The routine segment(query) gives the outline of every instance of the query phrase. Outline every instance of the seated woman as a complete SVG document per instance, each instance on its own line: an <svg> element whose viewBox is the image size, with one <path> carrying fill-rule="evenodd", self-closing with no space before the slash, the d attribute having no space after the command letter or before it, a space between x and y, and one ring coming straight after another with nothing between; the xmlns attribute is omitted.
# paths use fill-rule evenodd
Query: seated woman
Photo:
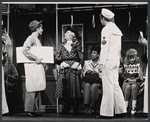
<svg viewBox="0 0 150 122"><path fill-rule="evenodd" d="M139 82L143 80L143 75L141 63L139 57L137 55L137 51L134 49L130 49L126 52L126 56L124 60L124 75L123 90L125 98L126 107L128 108L128 104L131 94L132 96L132 103L131 114L135 114L136 110L136 106L137 98L138 91L140 87L139 86Z"/></svg>
<svg viewBox="0 0 150 122"><path fill-rule="evenodd" d="M96 108L96 105L99 99L100 95L101 81L100 74L98 70L99 65L98 61L99 57L99 51L100 53L99 47L93 46L91 50L91 60L88 60L84 61L84 65L82 70L83 80L84 78L83 87L83 92L84 106L85 108L84 113L86 114L95 113L96 111L95 112Z"/></svg>

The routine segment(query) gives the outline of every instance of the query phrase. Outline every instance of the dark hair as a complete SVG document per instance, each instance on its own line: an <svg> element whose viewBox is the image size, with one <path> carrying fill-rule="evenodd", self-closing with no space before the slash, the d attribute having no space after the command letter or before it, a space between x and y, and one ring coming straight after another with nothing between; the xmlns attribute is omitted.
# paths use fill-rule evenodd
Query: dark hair
<svg viewBox="0 0 150 122"><path fill-rule="evenodd" d="M70 26L69 25L65 31L65 33L68 31L70 31L76 34L75 35L75 36L79 42L81 39L81 37L76 29Z"/></svg>
<svg viewBox="0 0 150 122"><path fill-rule="evenodd" d="M98 55L100 54L100 47L96 46L93 46L91 49L91 53L93 51L97 51Z"/></svg>

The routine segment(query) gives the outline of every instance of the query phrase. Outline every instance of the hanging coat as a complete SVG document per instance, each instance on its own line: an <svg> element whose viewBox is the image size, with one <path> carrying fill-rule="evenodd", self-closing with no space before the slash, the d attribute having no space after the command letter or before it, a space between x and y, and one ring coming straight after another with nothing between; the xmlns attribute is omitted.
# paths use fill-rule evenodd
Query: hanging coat
<svg viewBox="0 0 150 122"><path fill-rule="evenodd" d="M148 62L147 64L146 71L146 75L144 87L144 104L143 111L144 113L148 113ZM148 44L147 46L147 60L148 58ZM147 38L147 40L148 40L148 39Z"/></svg>
<svg viewBox="0 0 150 122"><path fill-rule="evenodd" d="M2 69L2 114L5 114L9 112L7 103L6 99L5 86L4 73L4 69L2 64L1 63ZM1 51L2 58L2 62L4 60L3 53L3 44L2 46L2 53Z"/></svg>

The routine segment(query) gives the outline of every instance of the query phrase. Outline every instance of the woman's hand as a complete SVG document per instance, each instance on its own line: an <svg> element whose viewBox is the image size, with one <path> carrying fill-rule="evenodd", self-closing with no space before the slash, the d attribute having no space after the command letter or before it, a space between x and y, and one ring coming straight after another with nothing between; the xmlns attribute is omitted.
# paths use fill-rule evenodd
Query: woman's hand
<svg viewBox="0 0 150 122"><path fill-rule="evenodd" d="M98 70L100 73L101 73L104 67L103 64L100 64Z"/></svg>
<svg viewBox="0 0 150 122"><path fill-rule="evenodd" d="M69 64L68 64L64 62L62 62L60 66L61 70L62 69L69 67L70 67Z"/></svg>
<svg viewBox="0 0 150 122"><path fill-rule="evenodd" d="M123 68L121 66L119 69L119 74L123 73Z"/></svg>
<svg viewBox="0 0 150 122"><path fill-rule="evenodd" d="M141 44L145 46L147 46L147 42L148 43L146 39L144 38L139 38L138 40L139 44Z"/></svg>
<svg viewBox="0 0 150 122"><path fill-rule="evenodd" d="M93 71L90 70L86 71L86 73L93 73L91 72Z"/></svg>
<svg viewBox="0 0 150 122"><path fill-rule="evenodd" d="M80 64L78 63L80 62L74 62L72 66L70 67L73 69L77 69Z"/></svg>
<svg viewBox="0 0 150 122"><path fill-rule="evenodd" d="M99 74L95 71L92 71L92 74Z"/></svg>
<svg viewBox="0 0 150 122"><path fill-rule="evenodd" d="M129 78L127 79L131 82L136 82L137 79L135 78Z"/></svg>
<svg viewBox="0 0 150 122"><path fill-rule="evenodd" d="M81 70L82 68L81 63L77 68L77 70Z"/></svg>

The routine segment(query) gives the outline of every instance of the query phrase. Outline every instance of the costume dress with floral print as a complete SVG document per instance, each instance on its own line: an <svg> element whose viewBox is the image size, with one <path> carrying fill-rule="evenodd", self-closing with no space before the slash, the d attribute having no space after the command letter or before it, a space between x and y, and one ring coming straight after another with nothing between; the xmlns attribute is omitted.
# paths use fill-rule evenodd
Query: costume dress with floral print
<svg viewBox="0 0 150 122"><path fill-rule="evenodd" d="M59 72L58 80L56 82L56 90L55 97L62 98L63 98L63 85L62 81L64 77L66 77L67 83L67 87L66 91L67 95L67 98L81 98L81 94L80 81L79 74L80 76L80 71L76 69L67 68L65 69L60 69ZM79 62L79 63L83 62L83 55L82 51L78 48L77 47L73 47L71 51L69 53L64 46L64 44L61 44L59 47L57 52L56 53L55 58L56 64L60 65L62 61L63 62L64 62L70 65L70 67L72 66L74 62Z"/></svg>

